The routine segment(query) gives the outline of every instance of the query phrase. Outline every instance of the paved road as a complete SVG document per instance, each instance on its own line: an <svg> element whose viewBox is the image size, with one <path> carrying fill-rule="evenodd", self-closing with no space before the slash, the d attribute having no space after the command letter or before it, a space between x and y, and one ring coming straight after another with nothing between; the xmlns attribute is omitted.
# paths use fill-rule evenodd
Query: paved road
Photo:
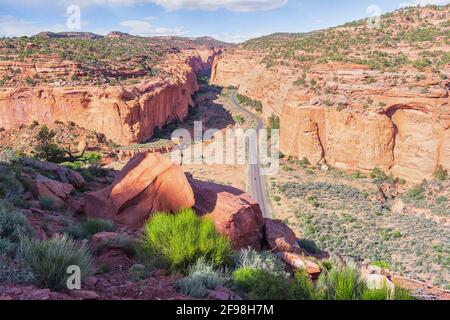
<svg viewBox="0 0 450 320"><path fill-rule="evenodd" d="M256 199L259 204L264 217L267 218L271 218L270 206L268 204L264 178L262 176L260 170L259 157L257 163L258 164L250 164L248 167L248 179L249 191L253 198ZM235 90L230 95L230 102L238 109L253 119L254 119L256 124L255 129L259 130L264 128L264 123L262 119L257 115L251 112L245 108L241 106L237 98ZM257 147L256 142L254 145L250 145L250 152L257 152Z"/></svg>

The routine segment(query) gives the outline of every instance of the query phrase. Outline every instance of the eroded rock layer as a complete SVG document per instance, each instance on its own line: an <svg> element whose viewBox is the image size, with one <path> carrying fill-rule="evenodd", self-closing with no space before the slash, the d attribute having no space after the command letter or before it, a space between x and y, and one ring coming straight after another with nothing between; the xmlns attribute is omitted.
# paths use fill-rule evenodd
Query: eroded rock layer
<svg viewBox="0 0 450 320"><path fill-rule="evenodd" d="M237 87L239 93L262 103L265 119L273 114L280 116L280 150L286 155L300 158L307 157L311 163L325 163L341 169L369 171L376 167L412 182L420 182L431 177L439 166L450 170L449 134L450 120L449 100L450 74L448 34L449 28L446 22L450 16L450 6L438 9L428 8L416 9L418 20L410 19L411 13L402 11L382 19L384 30L369 30L363 21L353 24L307 35L275 35L252 40L238 47L230 48L214 62L212 70L212 83L226 87ZM432 27L424 27L417 24L425 17ZM396 38L395 43L385 40Z"/></svg>
<svg viewBox="0 0 450 320"><path fill-rule="evenodd" d="M196 73L200 71L206 71L210 68L213 52L184 51L180 53L168 55L161 67L165 76L149 78L134 85L122 86L44 86L12 88L3 88L0 92L0 127L7 129L15 125L26 124L36 121L42 124L48 124L57 121L67 122L72 121L84 128L105 134L108 138L119 144L125 144L133 142L141 142L151 138L156 128L160 128L173 120L184 119L188 112L188 108L192 105L192 96L198 88ZM37 71L47 70L68 76L75 72L70 68L75 68L74 64L61 65L57 69L52 61L47 67L40 65ZM27 64L19 67L26 71L31 67Z"/></svg>

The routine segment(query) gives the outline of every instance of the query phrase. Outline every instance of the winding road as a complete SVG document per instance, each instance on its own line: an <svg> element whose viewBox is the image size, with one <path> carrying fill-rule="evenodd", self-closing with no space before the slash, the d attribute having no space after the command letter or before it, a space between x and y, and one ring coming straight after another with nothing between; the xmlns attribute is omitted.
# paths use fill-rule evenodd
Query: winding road
<svg viewBox="0 0 450 320"><path fill-rule="evenodd" d="M261 174L260 168L259 157L257 160L257 164L248 164L248 180L249 192L252 196L259 204L264 217L265 218L271 218L270 206L267 200L267 197L265 185L265 181ZM230 101L234 107L238 109L242 112L246 114L253 119L254 119L256 124L255 129L259 130L264 128L264 123L262 119L257 115L253 113L245 108L241 106L237 98L237 91L232 91L230 95ZM256 143L250 146L250 152L257 152L257 147Z"/></svg>

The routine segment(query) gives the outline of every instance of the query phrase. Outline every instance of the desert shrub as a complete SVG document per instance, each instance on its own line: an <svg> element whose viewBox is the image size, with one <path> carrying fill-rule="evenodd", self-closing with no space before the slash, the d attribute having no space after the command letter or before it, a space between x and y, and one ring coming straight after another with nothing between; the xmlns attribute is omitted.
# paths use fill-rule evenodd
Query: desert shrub
<svg viewBox="0 0 450 320"><path fill-rule="evenodd" d="M386 181L392 183L394 179L392 175L388 175L383 171L380 168L376 167L371 171L370 176L373 180L374 183L380 184Z"/></svg>
<svg viewBox="0 0 450 320"><path fill-rule="evenodd" d="M8 259L0 254L0 283L29 283L34 280L33 275L27 270L22 267L18 261L14 260Z"/></svg>
<svg viewBox="0 0 450 320"><path fill-rule="evenodd" d="M54 206L54 202L53 198L49 197L42 197L40 200L40 204L43 210L52 210Z"/></svg>
<svg viewBox="0 0 450 320"><path fill-rule="evenodd" d="M196 263L189 267L187 275L184 279L180 280L176 283L176 288L184 294L192 296L198 298L204 298L207 294L207 289L213 290L217 287L222 286L227 282L229 278L226 271L222 270L216 269L213 263L206 261L202 256Z"/></svg>
<svg viewBox="0 0 450 320"><path fill-rule="evenodd" d="M54 290L62 290L66 285L66 281L68 276L67 269L70 266L75 265L80 267L82 277L88 276L92 269L92 259L85 244L79 246L72 240L65 236L55 236L54 238L44 241L25 239L22 242L22 254L25 264L32 273L38 284L44 287Z"/></svg>
<svg viewBox="0 0 450 320"><path fill-rule="evenodd" d="M411 200L420 201L425 199L425 194L424 196L425 190L423 186L417 186L417 187L410 189L407 193L407 197Z"/></svg>
<svg viewBox="0 0 450 320"><path fill-rule="evenodd" d="M114 226L113 222L109 220L101 219L88 218L87 220L82 223L83 228L88 235L92 235L101 232L109 232L114 230Z"/></svg>
<svg viewBox="0 0 450 320"><path fill-rule="evenodd" d="M284 275L276 274L270 272L266 270L247 267L242 267L235 270L233 274L233 280L237 288L247 294L250 299L255 300L311 300L317 297L312 281L304 271L300 271L295 274L294 279L290 279Z"/></svg>
<svg viewBox="0 0 450 320"><path fill-rule="evenodd" d="M233 279L237 287L241 290L247 293L249 298L253 300L292 300L291 285L289 279L283 276L276 275L265 270L243 267L236 270L233 274Z"/></svg>
<svg viewBox="0 0 450 320"><path fill-rule="evenodd" d="M49 129L45 124L39 131L36 136L37 143L33 151L33 155L37 158L43 160L51 162L60 163L64 162L65 151L53 142L56 135L54 131Z"/></svg>
<svg viewBox="0 0 450 320"><path fill-rule="evenodd" d="M444 203L447 203L448 202L448 198L444 196L440 196L436 198L436 204L440 205Z"/></svg>
<svg viewBox="0 0 450 320"><path fill-rule="evenodd" d="M445 181L447 179L448 175L448 171L444 169L440 164L435 171L434 173L434 177L439 181Z"/></svg>
<svg viewBox="0 0 450 320"><path fill-rule="evenodd" d="M385 284L382 288L378 289L365 289L362 295L362 300L414 300L414 299L409 290L400 287L396 287L392 290L387 287Z"/></svg>
<svg viewBox="0 0 450 320"><path fill-rule="evenodd" d="M280 129L280 119L279 117L275 115L271 115L268 119L270 129Z"/></svg>
<svg viewBox="0 0 450 320"><path fill-rule="evenodd" d="M65 233L66 233L75 239L89 239L93 235L100 232L109 232L115 230L114 225L112 221L108 220L100 219L88 218L88 219L79 224L71 225L65 229Z"/></svg>
<svg viewBox="0 0 450 320"><path fill-rule="evenodd" d="M15 244L8 240L0 238L0 256L4 255L8 255L13 253L15 249Z"/></svg>
<svg viewBox="0 0 450 320"><path fill-rule="evenodd" d="M390 269L392 268L390 263L386 261L381 260L379 261L374 261L370 263L371 265L379 267L385 269Z"/></svg>
<svg viewBox="0 0 450 320"><path fill-rule="evenodd" d="M234 265L238 268L261 269L276 275L286 275L285 270L285 265L275 254L265 251L258 252L251 248L243 249L236 253L234 257Z"/></svg>
<svg viewBox="0 0 450 320"><path fill-rule="evenodd" d="M299 246L303 249L307 251L309 253L314 254L320 252L316 244L313 240L307 239L302 239L298 241Z"/></svg>
<svg viewBox="0 0 450 320"><path fill-rule="evenodd" d="M295 273L293 283L290 288L290 295L292 299L299 300L312 300L316 299L317 295L316 291L310 278L308 274L304 270L300 270Z"/></svg>
<svg viewBox="0 0 450 320"><path fill-rule="evenodd" d="M391 300L414 300L414 298L409 290L403 288L397 287L394 290L393 294L391 296Z"/></svg>
<svg viewBox="0 0 450 320"><path fill-rule="evenodd" d="M145 224L145 234L143 242L143 249L151 254L166 260L172 270L185 271L193 263L202 257L211 262L216 266L229 263L231 259L232 250L231 245L228 239L217 232L213 221L206 219L198 218L192 209L185 209L176 214L157 213Z"/></svg>
<svg viewBox="0 0 450 320"><path fill-rule="evenodd" d="M7 240L11 242L18 242L21 236L26 236L33 234L32 229L24 215L11 206L4 204L0 202L0 239Z"/></svg>
<svg viewBox="0 0 450 320"><path fill-rule="evenodd" d="M23 191L23 187L17 176L16 172L7 166L0 165L0 198L10 199L14 197L19 193Z"/></svg>
<svg viewBox="0 0 450 320"><path fill-rule="evenodd" d="M141 280L151 276L152 270L149 268L141 264L133 264L128 271L128 275L130 279L135 280Z"/></svg>
<svg viewBox="0 0 450 320"><path fill-rule="evenodd" d="M384 287L380 289L374 289L370 290L368 289L363 292L361 300L389 300L389 289L386 287Z"/></svg>
<svg viewBox="0 0 450 320"><path fill-rule="evenodd" d="M245 118L242 115L238 114L233 116L233 120L239 125L241 125L245 122Z"/></svg>
<svg viewBox="0 0 450 320"><path fill-rule="evenodd" d="M318 287L322 292L325 299L330 300L356 300L360 299L365 289L365 282L361 279L359 271L355 268L347 266L346 267L334 268L327 272L322 273L318 281Z"/></svg>

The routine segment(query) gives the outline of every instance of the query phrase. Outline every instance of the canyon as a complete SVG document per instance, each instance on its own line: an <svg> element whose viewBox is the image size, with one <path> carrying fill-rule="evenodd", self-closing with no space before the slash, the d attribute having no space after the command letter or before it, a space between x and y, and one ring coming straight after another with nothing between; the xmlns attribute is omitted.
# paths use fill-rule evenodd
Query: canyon
<svg viewBox="0 0 450 320"><path fill-rule="evenodd" d="M326 164L340 169L367 172L377 168L414 183L419 183L424 179L431 179L437 168L450 169L450 129L449 88L450 64L445 62L450 48L447 37L439 36L431 41L420 41L418 45L404 39L395 46L384 44L376 31L370 30L362 23L354 27L344 26L310 35L276 35L253 40L240 46L231 48L214 61L211 83L222 86L238 88L239 93L263 104L262 114L266 119L273 115L280 117L280 150L287 156L306 159L315 164ZM383 20L384 28L398 36L413 32L419 27L408 21L401 13L389 16L390 22ZM444 26L449 17L448 5L441 10L425 9L420 11L421 17L434 17L429 25ZM433 50L436 55L444 54L436 66L431 61L428 67L417 69L418 57L432 55ZM323 51L320 42L338 52ZM359 45L356 41L368 41L372 41L369 47ZM317 47L309 43L317 37ZM399 30L394 30L394 25L399 25ZM339 48L341 40L343 48ZM339 50L344 52L341 57Z"/></svg>
<svg viewBox="0 0 450 320"><path fill-rule="evenodd" d="M192 96L198 88L197 79L197 73L206 72L210 66L214 51L205 51L188 50L175 54L168 54L161 63L164 77L153 77L149 79L142 79L136 84L124 86L111 86L101 87L93 85L79 86L43 86L11 88L4 88L0 93L0 111L3 115L0 119L0 127L7 129L19 125L29 124L35 121L44 124L50 124L56 121L67 122L71 121L87 129L103 134L118 144L127 144L135 142L142 142L151 138L156 128L160 128L174 120L183 120L192 104ZM38 64L3 61L0 67L0 75L8 70L19 68L24 74L37 72L42 78L47 73L68 77L76 72L76 64L53 61Z"/></svg>

